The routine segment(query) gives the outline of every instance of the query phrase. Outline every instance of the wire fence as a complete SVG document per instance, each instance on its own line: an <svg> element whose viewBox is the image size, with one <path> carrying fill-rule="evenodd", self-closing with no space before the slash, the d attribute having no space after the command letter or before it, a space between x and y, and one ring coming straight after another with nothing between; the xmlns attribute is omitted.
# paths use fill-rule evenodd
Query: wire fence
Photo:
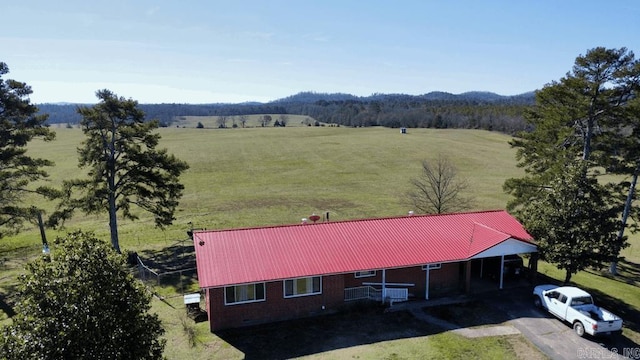
<svg viewBox="0 0 640 360"><path fill-rule="evenodd" d="M153 269L145 264L141 258L137 256L137 270L139 278L148 285L155 287L170 287L174 289L177 294L174 296L182 296L188 292L194 292L194 284L197 284L197 272L195 267L191 267L183 269L168 271L162 271L158 269ZM197 291L197 286L195 288Z"/></svg>
<svg viewBox="0 0 640 360"><path fill-rule="evenodd" d="M181 249L181 251L173 252L171 257L176 262L167 266L152 254L144 261L136 254L136 265L130 268L133 274L147 285L153 289L155 293L160 293L169 298L182 296L188 293L199 292L194 256L187 251ZM26 265L43 254L43 247L39 243L7 250L0 249L0 287L15 287L18 283L18 275L24 272Z"/></svg>

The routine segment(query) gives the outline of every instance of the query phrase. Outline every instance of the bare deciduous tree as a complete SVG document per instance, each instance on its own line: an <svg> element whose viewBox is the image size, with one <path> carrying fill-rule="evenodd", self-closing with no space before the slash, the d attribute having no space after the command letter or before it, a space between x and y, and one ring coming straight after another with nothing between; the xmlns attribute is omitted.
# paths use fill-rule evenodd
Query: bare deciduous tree
<svg viewBox="0 0 640 360"><path fill-rule="evenodd" d="M272 117L269 115L263 115L261 118L261 126L264 127L268 126L271 122L272 121Z"/></svg>
<svg viewBox="0 0 640 360"><path fill-rule="evenodd" d="M219 115L221 116L218 116L216 121L219 128L226 128L227 126L228 117L224 115Z"/></svg>
<svg viewBox="0 0 640 360"><path fill-rule="evenodd" d="M465 191L469 189L469 184L467 180L458 176L457 169L451 161L446 156L438 155L436 159L432 161L424 160L422 163L422 172L420 176L411 180L413 187L407 194L408 200L414 208L424 213L436 213L438 214L456 212L469 209L473 203L473 199L465 195Z"/></svg>
<svg viewBox="0 0 640 360"><path fill-rule="evenodd" d="M245 129L246 122L248 121L249 117L248 115L240 115L238 118L239 121L243 129L244 127Z"/></svg>

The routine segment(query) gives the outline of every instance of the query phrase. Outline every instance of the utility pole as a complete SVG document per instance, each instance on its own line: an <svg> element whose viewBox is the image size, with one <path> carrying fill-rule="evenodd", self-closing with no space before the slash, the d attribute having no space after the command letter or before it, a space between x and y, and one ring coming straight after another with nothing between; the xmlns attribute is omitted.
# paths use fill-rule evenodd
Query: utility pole
<svg viewBox="0 0 640 360"><path fill-rule="evenodd" d="M50 254L50 251L46 238L42 216L40 211L38 211L37 214L38 223L40 231L43 246L42 250L43 254L48 255Z"/></svg>

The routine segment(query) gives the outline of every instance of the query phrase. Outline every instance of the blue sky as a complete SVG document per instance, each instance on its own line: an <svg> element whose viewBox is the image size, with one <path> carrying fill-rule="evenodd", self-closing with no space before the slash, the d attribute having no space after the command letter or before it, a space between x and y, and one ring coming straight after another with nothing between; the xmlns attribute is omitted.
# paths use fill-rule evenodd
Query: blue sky
<svg viewBox="0 0 640 360"><path fill-rule="evenodd" d="M28 83L34 89L30 99L35 103L54 102L95 103L95 90L106 88L142 103L197 103L269 101L304 91L349 93L362 96L378 93L423 94L432 91L459 93L469 91L489 91L505 95L513 95L537 89L569 72L576 57L597 46L612 48L625 47L640 54L640 1L427 1L302 1L241 1L79 1L24 0L2 4L2 30L0 34L0 60L9 64L11 78Z"/></svg>

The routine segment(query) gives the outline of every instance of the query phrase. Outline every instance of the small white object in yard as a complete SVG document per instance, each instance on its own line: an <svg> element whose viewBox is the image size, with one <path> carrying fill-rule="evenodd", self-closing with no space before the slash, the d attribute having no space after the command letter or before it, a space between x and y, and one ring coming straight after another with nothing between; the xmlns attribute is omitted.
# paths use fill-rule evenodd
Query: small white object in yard
<svg viewBox="0 0 640 360"><path fill-rule="evenodd" d="M188 305L189 304L200 303L200 295L199 293L195 293L193 294L188 294L184 295L184 303Z"/></svg>

